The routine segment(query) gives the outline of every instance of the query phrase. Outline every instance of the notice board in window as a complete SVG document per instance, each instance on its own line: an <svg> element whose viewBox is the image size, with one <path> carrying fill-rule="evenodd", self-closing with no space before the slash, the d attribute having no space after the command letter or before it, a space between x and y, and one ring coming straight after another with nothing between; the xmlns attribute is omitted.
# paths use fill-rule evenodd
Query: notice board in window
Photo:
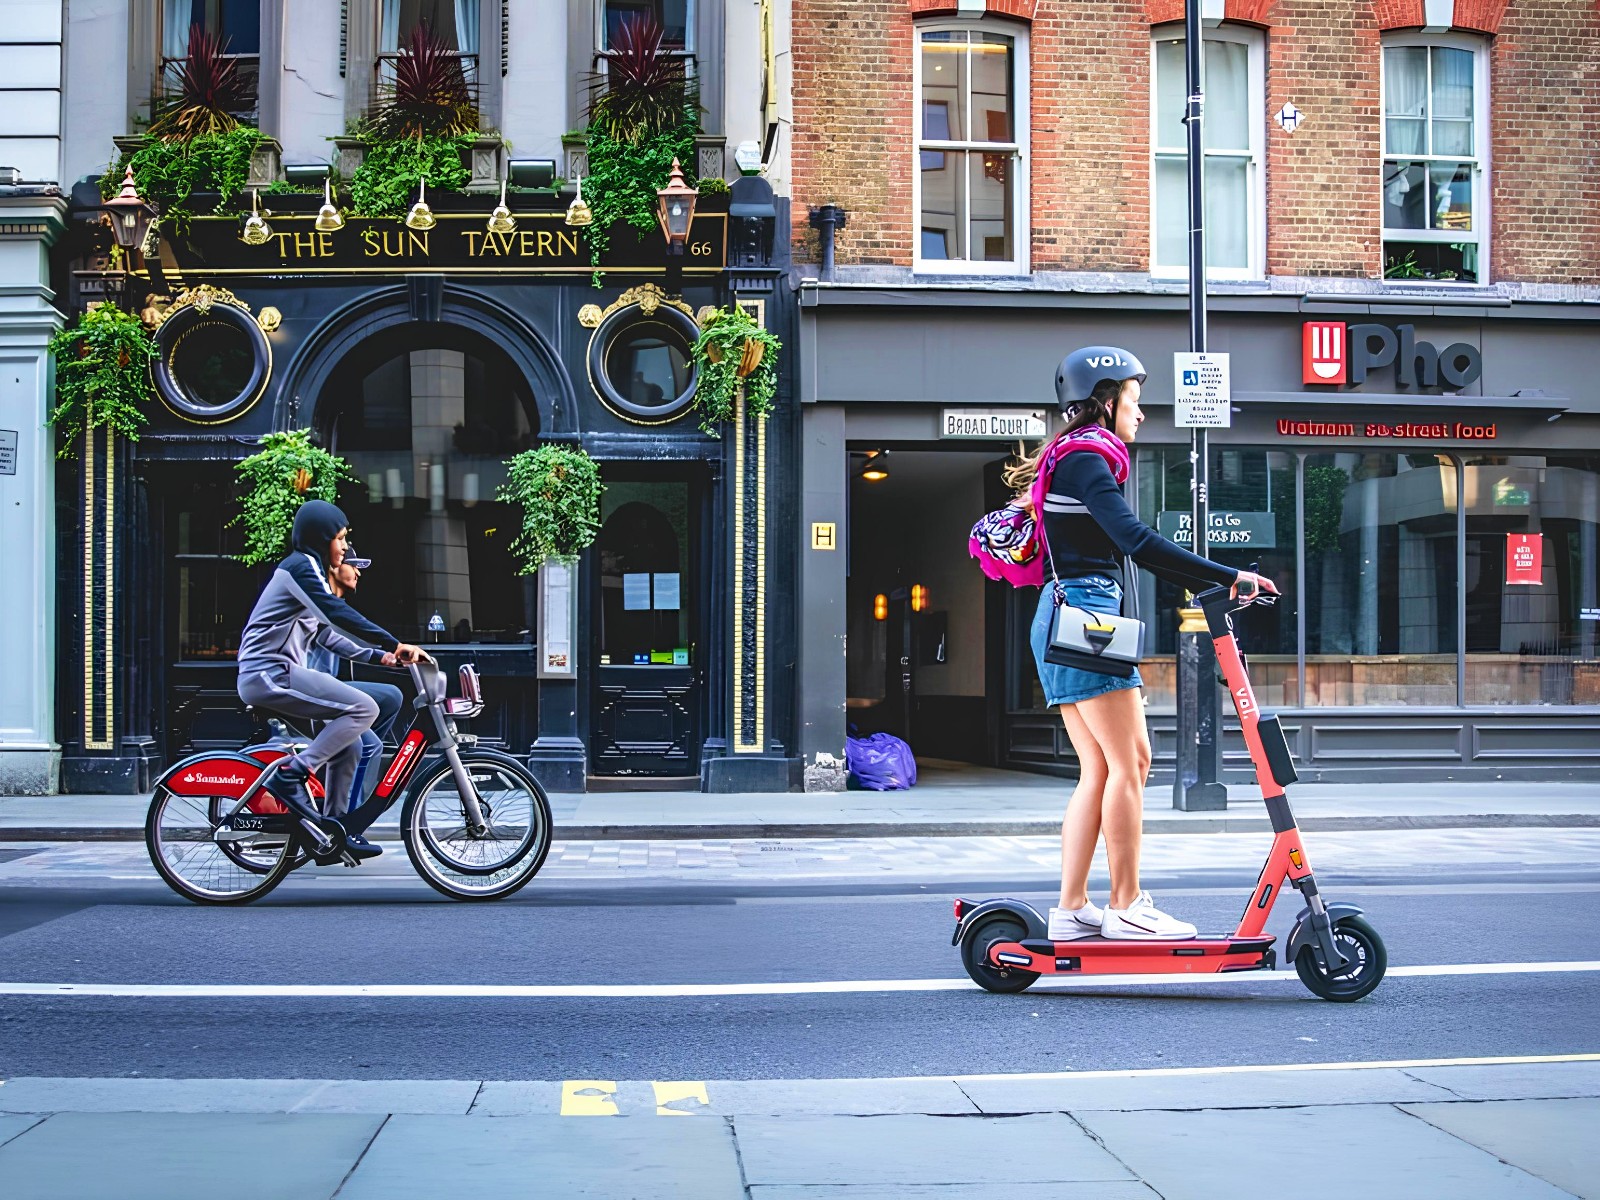
<svg viewBox="0 0 1600 1200"><path fill-rule="evenodd" d="M1506 563L1506 585L1538 585L1542 583L1542 534L1514 534L1507 534Z"/></svg>

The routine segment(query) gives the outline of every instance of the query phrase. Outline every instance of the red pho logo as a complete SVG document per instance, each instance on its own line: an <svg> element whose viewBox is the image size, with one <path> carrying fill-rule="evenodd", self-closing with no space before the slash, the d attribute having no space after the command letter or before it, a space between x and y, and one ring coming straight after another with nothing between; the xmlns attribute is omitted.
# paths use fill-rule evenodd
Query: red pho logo
<svg viewBox="0 0 1600 1200"><path fill-rule="evenodd" d="M1345 384L1348 379L1348 361L1346 327L1343 322L1305 322L1303 326L1303 382L1313 384Z"/></svg>

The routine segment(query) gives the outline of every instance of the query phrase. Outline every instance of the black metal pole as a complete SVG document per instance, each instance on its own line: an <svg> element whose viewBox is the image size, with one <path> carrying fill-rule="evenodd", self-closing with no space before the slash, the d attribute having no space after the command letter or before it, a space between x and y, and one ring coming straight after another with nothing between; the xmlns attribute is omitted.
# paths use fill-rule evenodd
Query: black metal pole
<svg viewBox="0 0 1600 1200"><path fill-rule="evenodd" d="M1174 808L1186 810L1226 808L1227 790L1220 781L1219 712L1213 648L1207 633L1179 632L1179 706L1176 777L1174 784ZM1204 90L1204 52L1200 1L1187 0L1185 11L1187 167L1189 229L1188 245L1190 350L1198 353L1207 351L1207 320L1205 283L1203 94ZM1205 428L1191 430L1192 497L1191 542L1194 553L1209 558L1208 446Z"/></svg>

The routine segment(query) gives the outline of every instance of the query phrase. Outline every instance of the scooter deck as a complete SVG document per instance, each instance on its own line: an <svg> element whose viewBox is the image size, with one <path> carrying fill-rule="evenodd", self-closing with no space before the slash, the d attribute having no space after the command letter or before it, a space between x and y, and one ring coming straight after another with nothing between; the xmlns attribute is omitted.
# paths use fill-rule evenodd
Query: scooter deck
<svg viewBox="0 0 1600 1200"><path fill-rule="evenodd" d="M1276 965L1273 936L1240 937L1224 933L1185 939L1114 940L1096 937L1057 942L1041 939L996 943L989 949L989 958L995 965L1015 967L1042 974L1196 974L1271 969Z"/></svg>

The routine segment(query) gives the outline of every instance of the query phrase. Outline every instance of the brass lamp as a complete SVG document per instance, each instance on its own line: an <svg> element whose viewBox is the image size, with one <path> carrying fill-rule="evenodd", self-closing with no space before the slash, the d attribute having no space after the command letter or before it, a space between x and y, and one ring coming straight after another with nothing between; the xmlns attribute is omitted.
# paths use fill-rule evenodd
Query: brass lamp
<svg viewBox="0 0 1600 1200"><path fill-rule="evenodd" d="M419 177L419 199L411 208L405 220L406 226L414 230L423 231L431 229L436 226L436 219L425 200L425 177Z"/></svg>
<svg viewBox="0 0 1600 1200"><path fill-rule="evenodd" d="M313 227L318 231L327 232L335 231L342 228L344 224L344 219L342 214L332 201L331 192L331 176L325 179L325 189L324 204L320 207Z"/></svg>
<svg viewBox="0 0 1600 1200"><path fill-rule="evenodd" d="M577 192L566 213L565 224L574 227L582 227L592 224L593 216L591 209L583 199L582 190L582 179L581 175L576 178Z"/></svg>
<svg viewBox="0 0 1600 1200"><path fill-rule="evenodd" d="M241 240L248 245L255 246L264 244L272 237L271 230L259 208L258 192L252 189L252 213L246 220L241 233Z"/></svg>
<svg viewBox="0 0 1600 1200"><path fill-rule="evenodd" d="M105 202L102 206L117 246L124 251L140 249L156 215L153 208L139 195L130 165L126 170L120 193L114 198Z"/></svg>
<svg viewBox="0 0 1600 1200"><path fill-rule="evenodd" d="M668 254L682 256L691 228L698 192L686 184L679 160L674 157L668 184L657 191L658 201L657 211L658 221L668 244Z"/></svg>
<svg viewBox="0 0 1600 1200"><path fill-rule="evenodd" d="M506 203L507 180L503 179L499 203L493 210L487 224L487 230L492 233L507 234L516 230L516 222Z"/></svg>

